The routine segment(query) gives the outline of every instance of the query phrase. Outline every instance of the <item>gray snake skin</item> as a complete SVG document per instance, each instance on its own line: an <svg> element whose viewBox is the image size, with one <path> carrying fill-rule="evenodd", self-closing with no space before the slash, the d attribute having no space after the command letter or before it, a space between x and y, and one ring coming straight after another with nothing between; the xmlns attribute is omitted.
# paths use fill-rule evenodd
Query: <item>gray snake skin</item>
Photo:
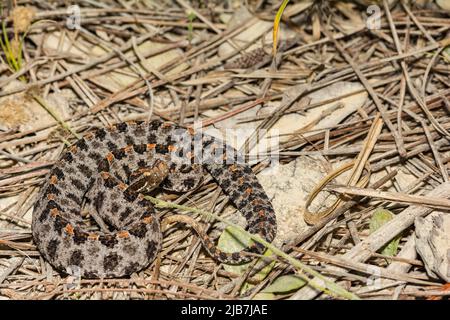
<svg viewBox="0 0 450 320"><path fill-rule="evenodd" d="M246 219L248 231L270 242L274 239L276 232L275 215L269 199L249 166L241 161L235 150L212 136L194 132L171 123L155 120L148 122L131 122L116 124L107 129L101 128L89 133L65 151L50 172L36 202L32 223L32 232L35 244L45 259L58 270L66 272L78 266L83 278L108 278L121 277L146 268L155 258L162 245L162 234L156 213L150 202L143 198L143 194L159 187L175 192L184 192L196 187L202 179L204 170L210 174ZM214 259L229 264L238 264L250 261L251 257L244 252L263 253L264 247L256 243L241 252L227 253L220 251L206 234L197 229L203 246ZM86 204L90 207L91 225L87 223L82 211ZM180 155L180 150L191 150ZM92 224L93 219L98 225Z"/></svg>

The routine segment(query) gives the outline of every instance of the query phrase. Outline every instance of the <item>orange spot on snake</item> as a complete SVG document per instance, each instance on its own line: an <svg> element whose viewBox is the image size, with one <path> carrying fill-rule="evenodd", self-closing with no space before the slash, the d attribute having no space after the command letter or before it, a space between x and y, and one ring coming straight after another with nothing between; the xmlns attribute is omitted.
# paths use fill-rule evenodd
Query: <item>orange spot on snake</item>
<svg viewBox="0 0 450 320"><path fill-rule="evenodd" d="M119 183L118 188L122 190L123 191L127 189L129 187L127 185L123 183Z"/></svg>
<svg viewBox="0 0 450 320"><path fill-rule="evenodd" d="M55 194L53 194L51 193L47 195L47 199L50 200L55 200Z"/></svg>
<svg viewBox="0 0 450 320"><path fill-rule="evenodd" d="M243 185L245 181L245 178L244 177L240 177L238 180L239 185Z"/></svg>
<svg viewBox="0 0 450 320"><path fill-rule="evenodd" d="M83 137L87 140L92 140L94 138L94 134L92 132L90 132L88 133Z"/></svg>
<svg viewBox="0 0 450 320"><path fill-rule="evenodd" d="M109 152L106 156L107 161L110 163L114 160L114 156L112 152Z"/></svg>
<svg viewBox="0 0 450 320"><path fill-rule="evenodd" d="M105 180L109 179L110 178L110 174L107 172L104 171L100 172L101 177Z"/></svg>
<svg viewBox="0 0 450 320"><path fill-rule="evenodd" d="M141 200L145 199L144 195L141 193L139 193L137 199Z"/></svg>
<svg viewBox="0 0 450 320"><path fill-rule="evenodd" d="M160 162L159 164L158 162L157 168L160 170L166 169L167 168L167 164L166 164L162 162Z"/></svg>
<svg viewBox="0 0 450 320"><path fill-rule="evenodd" d="M149 144L145 145L147 146L147 150L152 150L156 148L156 144L152 143L153 144Z"/></svg>
<svg viewBox="0 0 450 320"><path fill-rule="evenodd" d="M59 215L59 210L56 208L52 208L50 211L50 215L53 217L55 217Z"/></svg>
<svg viewBox="0 0 450 320"><path fill-rule="evenodd" d="M252 192L253 191L252 188L250 188L250 187L246 189L245 192L247 195L250 195Z"/></svg>
<svg viewBox="0 0 450 320"><path fill-rule="evenodd" d="M150 217L147 217L142 220L144 224L149 224L153 221L153 217L149 216Z"/></svg>
<svg viewBox="0 0 450 320"><path fill-rule="evenodd" d="M259 212L258 210L258 214L260 217L264 217L265 215L265 210L260 210Z"/></svg>
<svg viewBox="0 0 450 320"><path fill-rule="evenodd" d="M121 231L117 232L118 239L119 238L123 238L121 239L129 238L130 235L128 231Z"/></svg>
<svg viewBox="0 0 450 320"><path fill-rule="evenodd" d="M95 233L92 233L88 235L88 240L97 241L99 239L99 235Z"/></svg>
<svg viewBox="0 0 450 320"><path fill-rule="evenodd" d="M132 145L128 145L122 150L126 151L124 152L129 154L134 152L133 147Z"/></svg>
<svg viewBox="0 0 450 320"><path fill-rule="evenodd" d="M72 145L70 148L70 152L73 152L71 153L76 154L78 150L78 147L76 145Z"/></svg>
<svg viewBox="0 0 450 320"><path fill-rule="evenodd" d="M68 223L65 228L65 231L70 235L74 235L74 230L73 226L69 223Z"/></svg>
<svg viewBox="0 0 450 320"><path fill-rule="evenodd" d="M234 172L238 169L236 165L234 164L233 164L229 167L229 171Z"/></svg>
<svg viewBox="0 0 450 320"><path fill-rule="evenodd" d="M177 147L173 145L169 145L168 147L168 151L170 152L178 150L177 149Z"/></svg>
<svg viewBox="0 0 450 320"><path fill-rule="evenodd" d="M258 205L262 203L261 199L255 199L251 202L253 206L254 206Z"/></svg>
<svg viewBox="0 0 450 320"><path fill-rule="evenodd" d="M54 185L57 184L58 180L57 176L56 175L52 175L50 178L50 184Z"/></svg>

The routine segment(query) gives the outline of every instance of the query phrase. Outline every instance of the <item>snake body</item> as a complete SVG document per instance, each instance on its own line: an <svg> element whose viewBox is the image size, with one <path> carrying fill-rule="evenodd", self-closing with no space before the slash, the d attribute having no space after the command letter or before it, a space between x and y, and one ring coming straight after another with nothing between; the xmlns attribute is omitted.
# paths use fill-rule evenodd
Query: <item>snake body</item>
<svg viewBox="0 0 450 320"><path fill-rule="evenodd" d="M150 202L144 199L142 193L158 187L177 192L184 192L196 187L206 171L211 175L246 219L248 231L270 242L274 239L276 232L275 214L269 199L249 166L241 161L235 150L219 139L163 121L156 120L148 122L132 122L120 123L107 128L100 128L87 134L64 152L50 171L40 192L34 210L32 225L32 232L35 244L45 259L58 270L68 273L76 267L83 278L108 278L125 276L145 268L154 260L162 245L162 234L156 213ZM250 257L245 252L261 253L264 249L263 245L255 244L241 252L227 253L220 251L208 236L199 232L203 246L214 259L224 263L237 264L249 261ZM82 213L88 203L91 215L100 227L88 224Z"/></svg>

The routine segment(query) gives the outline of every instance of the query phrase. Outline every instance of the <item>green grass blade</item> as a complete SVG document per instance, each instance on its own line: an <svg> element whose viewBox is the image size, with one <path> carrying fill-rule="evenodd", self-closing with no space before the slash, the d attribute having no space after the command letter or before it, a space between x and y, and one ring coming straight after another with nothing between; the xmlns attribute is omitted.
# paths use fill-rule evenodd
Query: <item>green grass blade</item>
<svg viewBox="0 0 450 320"><path fill-rule="evenodd" d="M273 33L273 56L275 56L277 52L278 36L279 29L279 25L281 20L282 15L289 1L290 0L283 0L283 2L278 10L274 20Z"/></svg>

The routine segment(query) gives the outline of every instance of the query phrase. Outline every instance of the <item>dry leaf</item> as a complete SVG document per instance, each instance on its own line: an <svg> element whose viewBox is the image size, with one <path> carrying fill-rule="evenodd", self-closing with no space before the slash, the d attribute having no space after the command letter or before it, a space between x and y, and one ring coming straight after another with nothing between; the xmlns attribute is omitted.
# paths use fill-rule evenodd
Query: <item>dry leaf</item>
<svg viewBox="0 0 450 320"><path fill-rule="evenodd" d="M442 9L450 11L450 1L448 0L436 0L437 5L441 7Z"/></svg>
<svg viewBox="0 0 450 320"><path fill-rule="evenodd" d="M35 9L28 7L17 7L12 11L11 15L12 21L13 19L14 31L17 33L26 32L28 29L35 15L36 14Z"/></svg>

